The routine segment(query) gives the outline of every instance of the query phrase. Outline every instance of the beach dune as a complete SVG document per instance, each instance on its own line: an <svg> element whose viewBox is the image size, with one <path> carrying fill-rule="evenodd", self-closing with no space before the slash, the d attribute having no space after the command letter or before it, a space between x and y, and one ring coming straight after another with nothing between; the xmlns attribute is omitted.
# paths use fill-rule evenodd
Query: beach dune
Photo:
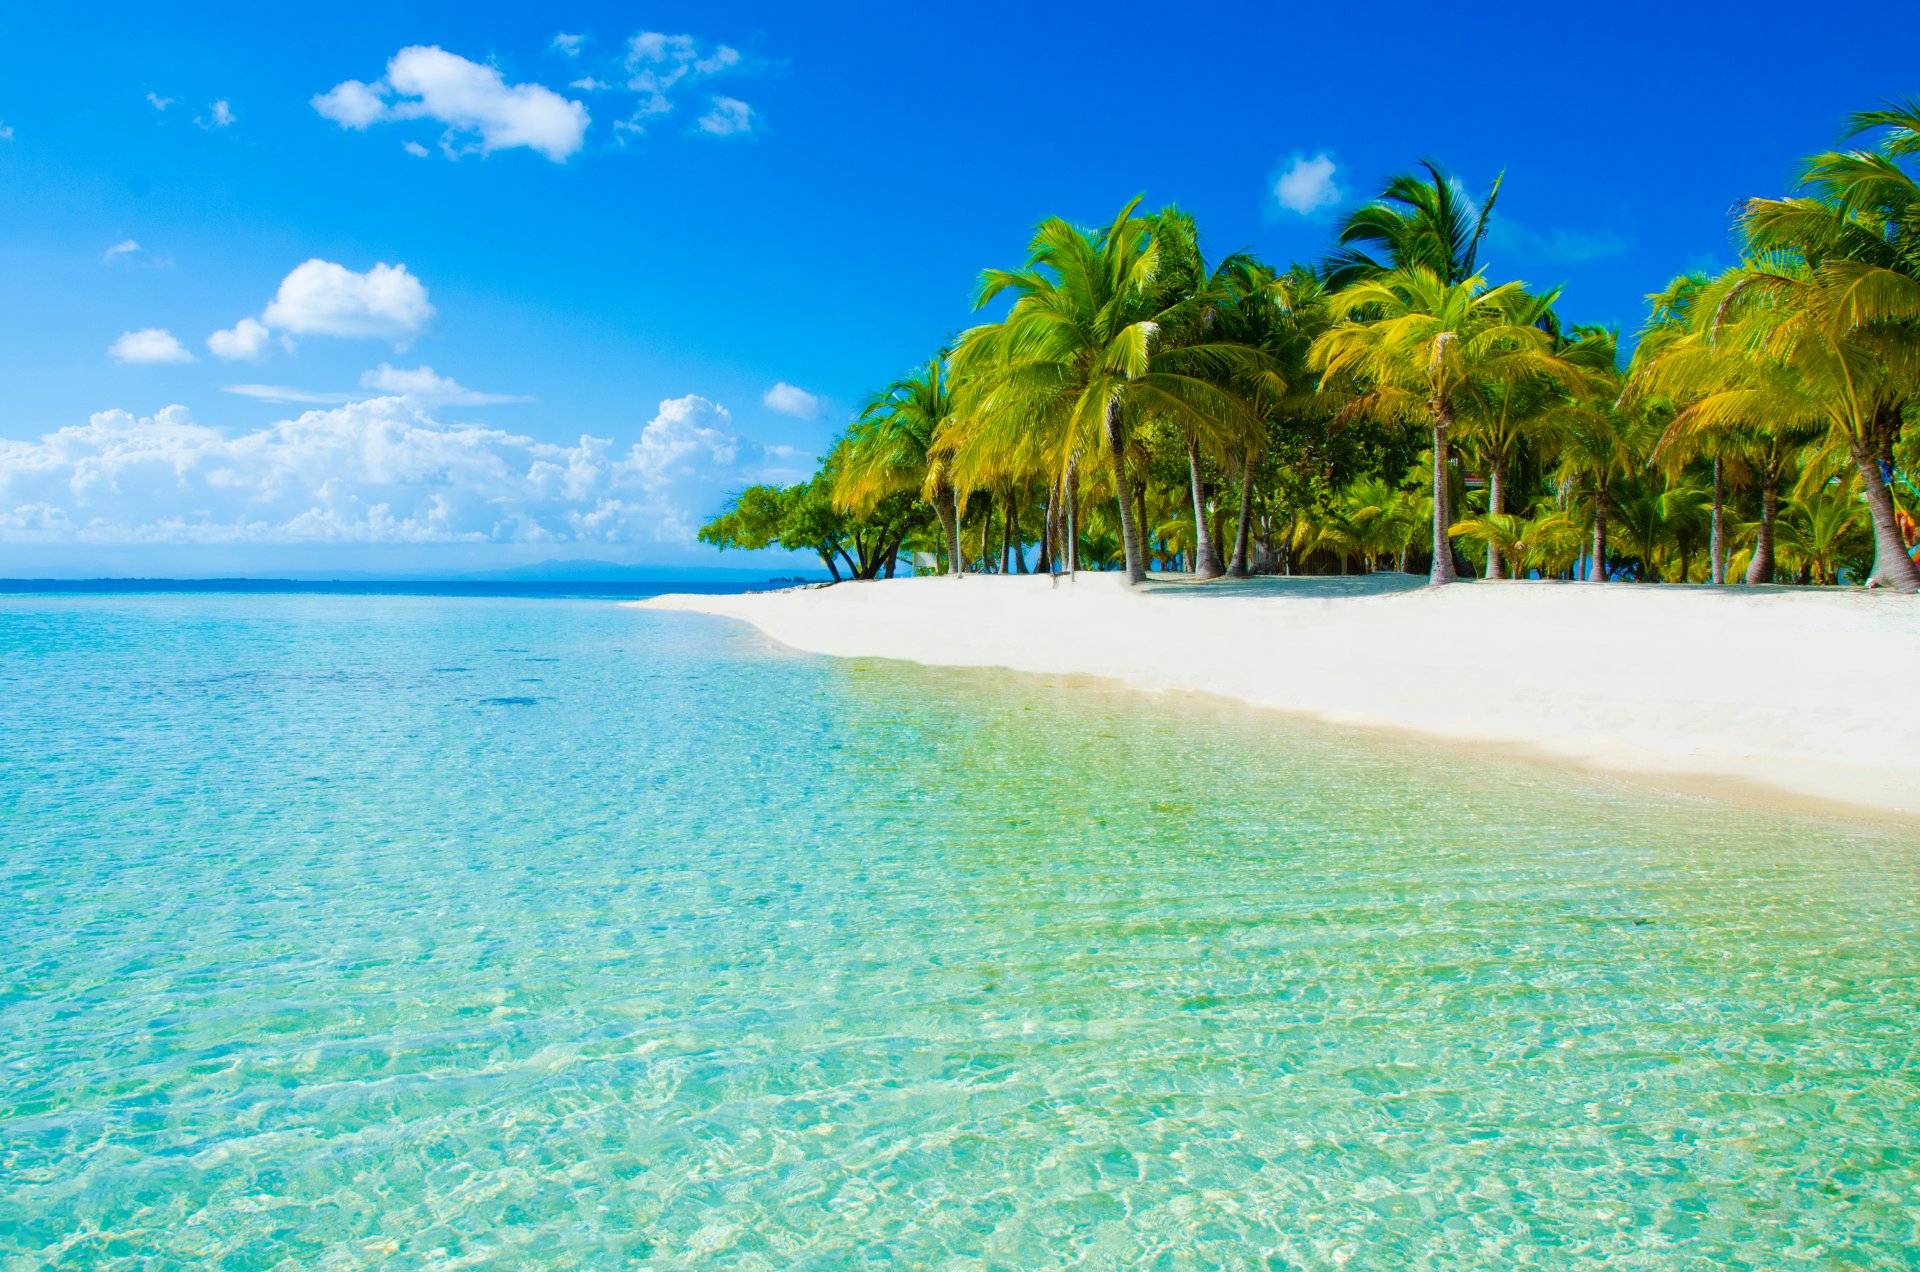
<svg viewBox="0 0 1920 1272"><path fill-rule="evenodd" d="M1383 726L1478 743L1517 744L1558 757L1689 786L1759 791L1920 818L1920 600L1886 593L1500 581L1431 589L1406 576L1157 582L1129 591L1118 575L1084 572L1075 578L1019 575L915 578L746 595L656 597L637 605L740 618L787 646L812 653L1108 678L1142 690L1192 690L1349 724Z"/></svg>

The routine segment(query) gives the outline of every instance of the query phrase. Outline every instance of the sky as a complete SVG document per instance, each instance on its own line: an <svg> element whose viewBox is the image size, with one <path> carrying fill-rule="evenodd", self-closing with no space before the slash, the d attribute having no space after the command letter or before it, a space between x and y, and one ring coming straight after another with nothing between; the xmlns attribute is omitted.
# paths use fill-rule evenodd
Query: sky
<svg viewBox="0 0 1920 1272"><path fill-rule="evenodd" d="M1337 219L1423 155L1440 160L1476 194L1506 173L1485 265L1495 278L1564 286L1563 316L1632 329L1670 275L1731 264L1730 211L1743 198L1786 190L1797 158L1835 143L1845 113L1919 90L1920 8L1885 7L1842 39L1807 30L1805 7L1667 3L1586 9L1487 2L1448 22L1429 5L1342 6L1220 3L1175 13L1161 6L648 4L10 5L0 21L0 575L477 571L560 557L682 566L787 565L781 553L719 555L693 538L733 490L801 479L864 399L969 325L979 270L1019 264L1031 226L1051 214L1098 225L1136 194L1194 212L1211 255L1249 248L1279 263L1323 253Z"/></svg>

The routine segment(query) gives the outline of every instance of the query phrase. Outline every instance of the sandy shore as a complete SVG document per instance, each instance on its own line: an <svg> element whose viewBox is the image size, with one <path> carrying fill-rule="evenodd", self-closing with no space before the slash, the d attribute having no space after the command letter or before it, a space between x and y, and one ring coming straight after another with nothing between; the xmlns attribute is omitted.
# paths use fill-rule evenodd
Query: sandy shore
<svg viewBox="0 0 1920 1272"><path fill-rule="evenodd" d="M1384 726L1482 743L1519 744L1562 758L1693 786L1726 782L1857 809L1920 819L1920 599L1883 593L1593 584L1484 583L1431 590L1404 576L1157 583L1129 592L1114 575L1083 573L1075 581L1036 576L907 579L754 595L657 597L635 605L741 618L787 646L814 653L1105 677L1145 690L1192 690L1344 723Z"/></svg>

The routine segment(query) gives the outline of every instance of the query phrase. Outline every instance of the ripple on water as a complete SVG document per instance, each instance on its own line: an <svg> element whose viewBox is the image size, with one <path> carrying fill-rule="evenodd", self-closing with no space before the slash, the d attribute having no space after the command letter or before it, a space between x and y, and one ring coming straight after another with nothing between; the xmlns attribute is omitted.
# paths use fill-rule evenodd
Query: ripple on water
<svg viewBox="0 0 1920 1272"><path fill-rule="evenodd" d="M576 602L200 596L0 601L4 960L0 989L0 1264L278 1266L1033 1267L1910 1266L1920 1185L1918 841L1902 831L1765 815L1570 774L1083 683L793 657L726 623ZM535 647L565 661L534 713L459 712L417 667L461 668ZM175 692L235 672L256 677L244 695Z"/></svg>

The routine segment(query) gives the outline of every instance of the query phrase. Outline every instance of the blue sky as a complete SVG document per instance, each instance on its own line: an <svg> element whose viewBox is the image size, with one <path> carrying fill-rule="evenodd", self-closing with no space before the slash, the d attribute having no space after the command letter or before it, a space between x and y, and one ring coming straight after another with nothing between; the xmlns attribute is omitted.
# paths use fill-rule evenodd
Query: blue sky
<svg viewBox="0 0 1920 1272"><path fill-rule="evenodd" d="M1443 160L1477 192L1507 171L1489 266L1496 275L1564 286L1567 318L1635 325L1644 295L1679 270L1729 263L1728 212L1741 197L1783 190L1796 157L1833 141L1838 117L1888 95L1920 92L1920 12L1886 8L1839 40L1805 28L1804 9L1747 4L1716 13L1674 4L1616 6L1576 23L1563 6L1486 4L1447 24L1427 5L1369 7L1365 26L1336 5L1209 5L1182 13L1106 6L458 5L283 7L11 6L0 27L0 353L0 574L303 569L479 569L551 557L733 565L688 540L732 488L802 474L858 401L964 326L978 269L1019 260L1029 226L1050 213L1096 223L1136 193L1193 210L1214 254L1250 247L1276 260L1317 255L1336 216L1422 154Z"/></svg>

